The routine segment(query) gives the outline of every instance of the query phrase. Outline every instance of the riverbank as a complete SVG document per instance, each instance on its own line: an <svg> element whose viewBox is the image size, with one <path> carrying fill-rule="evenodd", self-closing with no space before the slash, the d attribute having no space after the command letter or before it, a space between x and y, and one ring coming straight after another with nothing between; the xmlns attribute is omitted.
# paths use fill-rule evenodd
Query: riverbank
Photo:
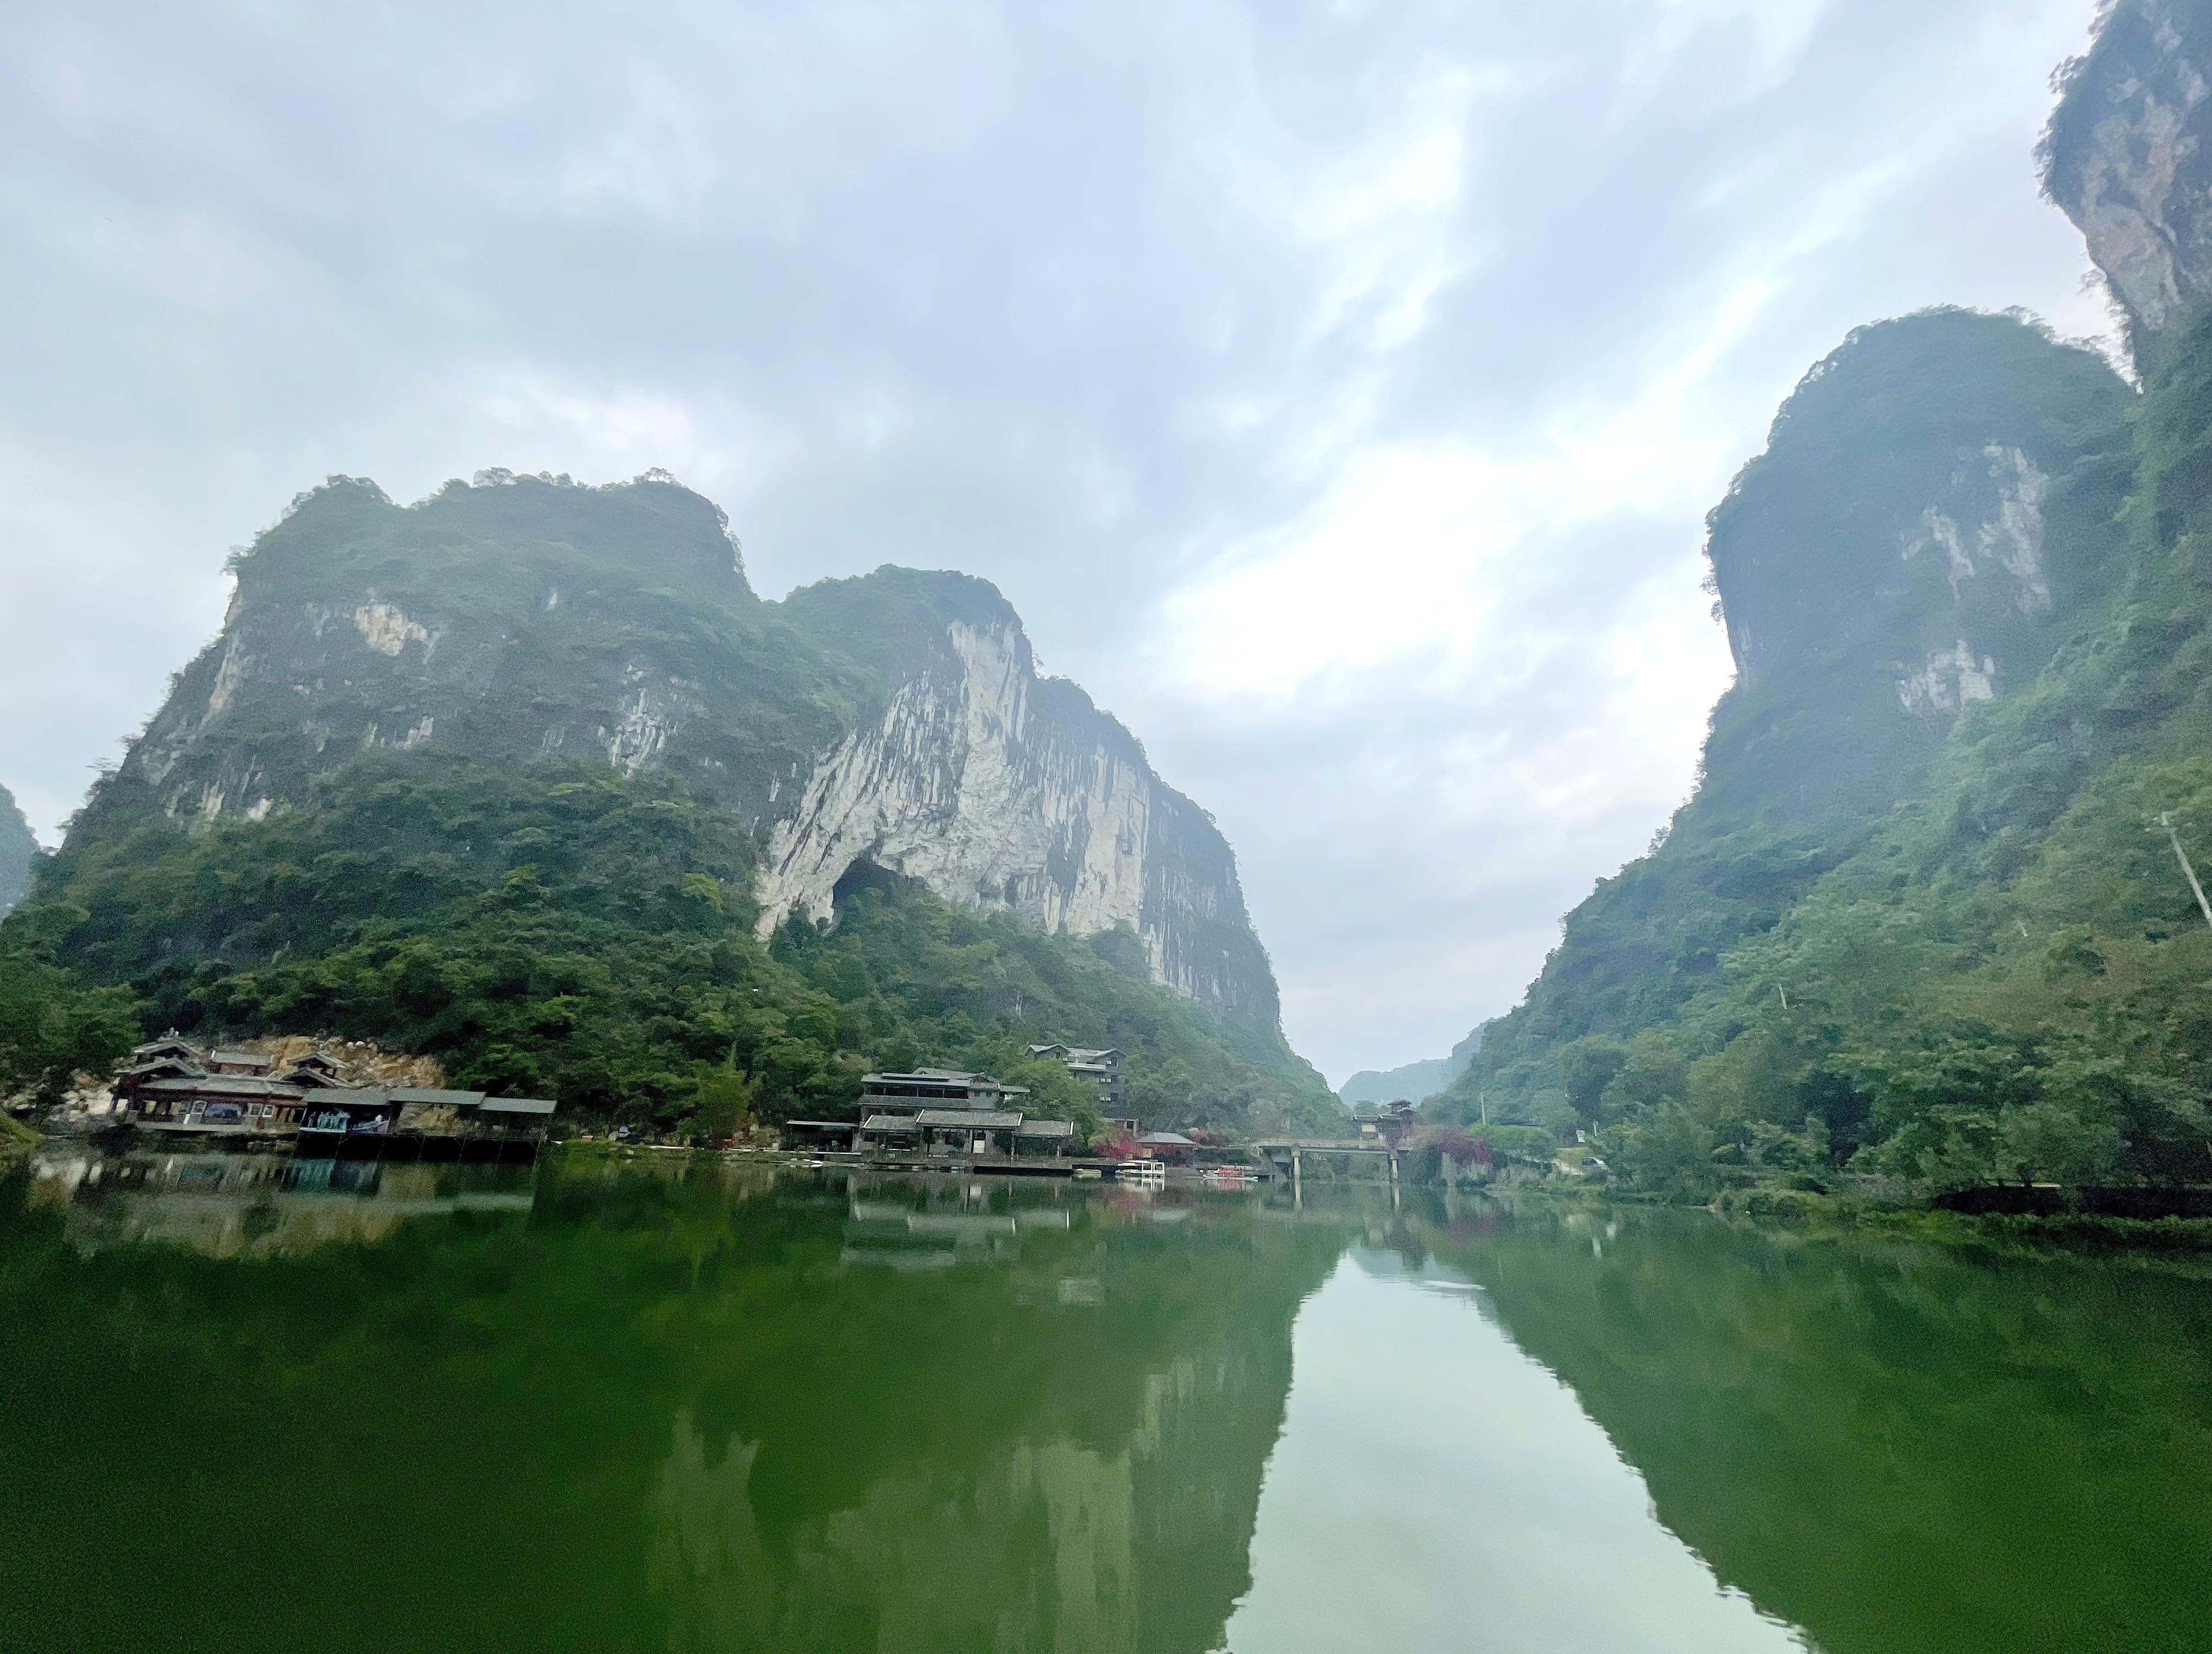
<svg viewBox="0 0 2212 1654"><path fill-rule="evenodd" d="M26 1158L37 1148L43 1139L38 1131L7 1114L0 1113L0 1166L5 1166Z"/></svg>
<svg viewBox="0 0 2212 1654"><path fill-rule="evenodd" d="M1497 1191L1494 1197L1515 1207L1587 1216L1670 1211L1706 1213L1735 1227L1796 1241L1910 1240L1996 1256L2093 1257L2186 1263L2193 1273L2212 1274L2212 1219L2131 1219L2081 1213L2044 1215L1970 1215L1816 1191L1759 1189L1728 1191L1710 1204L1693 1204L1559 1180L1531 1181Z"/></svg>

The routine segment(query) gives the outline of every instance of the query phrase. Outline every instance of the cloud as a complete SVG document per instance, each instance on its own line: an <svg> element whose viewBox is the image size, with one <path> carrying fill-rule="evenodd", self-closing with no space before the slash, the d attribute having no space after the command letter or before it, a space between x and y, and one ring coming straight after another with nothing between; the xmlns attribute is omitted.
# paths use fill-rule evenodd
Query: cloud
<svg viewBox="0 0 2212 1654"><path fill-rule="evenodd" d="M491 464L602 478L665 464L726 506L763 590L900 560L991 577L1025 614L1042 654L1127 719L1167 775L1222 819L1285 986L1290 1033L1333 1074L1433 1054L1516 997L1575 899L1645 842L1682 794L1726 656L1698 588L1700 522L1796 377L1856 323L1939 301L2034 307L2069 332L2102 326L2072 231L2036 198L2029 158L2051 65L2085 40L2091 0L1565 0L1546 7L1193 0L1092 9L952 3L386 6L349 13L26 0L0 14L0 686L11 701L0 771L49 836L222 612L221 556L327 472L374 475L402 497Z"/></svg>

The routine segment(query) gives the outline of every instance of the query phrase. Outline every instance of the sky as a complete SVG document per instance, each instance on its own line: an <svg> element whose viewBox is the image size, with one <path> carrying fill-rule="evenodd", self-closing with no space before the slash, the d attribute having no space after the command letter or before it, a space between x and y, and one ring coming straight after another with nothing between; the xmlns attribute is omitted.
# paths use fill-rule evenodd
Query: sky
<svg viewBox="0 0 2212 1654"><path fill-rule="evenodd" d="M490 466L607 482L662 466L725 506L763 594L893 562L988 577L1022 612L1040 657L1133 728L1162 774L1218 818L1283 987L1285 1032L1330 1076L1431 1057L1516 1001L1590 885L1643 850L1689 790L1706 716L1731 667L1702 581L1702 523L1800 375L1858 324L1939 303L2029 309L2069 336L2111 336L2077 235L2037 193L2031 155L2057 64L2085 46L2094 0L1340 0L734 3L150 3L15 0L0 11L0 772L47 843L222 618L225 558L327 474L369 475L402 500Z"/></svg>

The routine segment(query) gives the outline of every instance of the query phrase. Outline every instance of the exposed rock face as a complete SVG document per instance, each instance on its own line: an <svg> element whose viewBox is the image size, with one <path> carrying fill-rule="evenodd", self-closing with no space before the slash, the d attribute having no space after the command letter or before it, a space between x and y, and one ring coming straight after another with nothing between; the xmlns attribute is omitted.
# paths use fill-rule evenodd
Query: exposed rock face
<svg viewBox="0 0 2212 1654"><path fill-rule="evenodd" d="M1158 781L1136 742L1070 684L1038 680L1027 639L1011 613L947 621L947 645L898 686L884 711L820 757L771 831L759 892L763 936L794 911L827 920L839 882L860 863L922 882L941 895L984 909L1009 909L1042 928L1086 936L1124 927L1138 936L1153 977L1205 1002L1270 1015L1273 1007L1249 999L1266 961L1236 943L1248 933L1233 860L1224 840L1191 803Z"/></svg>
<svg viewBox="0 0 2212 1654"><path fill-rule="evenodd" d="M483 758L602 760L630 772L665 765L757 823L774 779L836 734L836 699L866 693L858 676L825 664L771 618L747 586L720 515L709 503L666 482L593 490L521 479L471 488L457 482L416 506L400 508L364 480L336 479L302 499L237 565L238 589L222 635L186 670L94 808L155 809L184 823L261 815L300 794L313 776L364 750L434 748Z"/></svg>
<svg viewBox="0 0 2212 1654"><path fill-rule="evenodd" d="M1709 555L1739 679L1717 711L1707 754L1705 802L1724 811L1807 816L1887 808L1963 711L2032 677L2057 646L2061 614L2104 579L2105 524L2118 500L2098 469L2118 433L2125 386L2100 360L2009 318L1939 311L1862 329L1808 374L1776 418L1766 451L1747 464L1710 520Z"/></svg>
<svg viewBox="0 0 2212 1654"><path fill-rule="evenodd" d="M25 894L39 851L37 841L9 791L0 786L0 915L9 911Z"/></svg>
<svg viewBox="0 0 2212 1654"><path fill-rule="evenodd" d="M2078 227L2126 313L2136 345L2168 327L2179 315L2212 296L2212 9L2197 0L2119 0L2106 15L2089 53L2068 67L2042 152L2046 191Z"/></svg>
<svg viewBox="0 0 2212 1654"><path fill-rule="evenodd" d="M945 899L1084 936L1125 930L1153 977L1202 1002L1273 1027L1279 1014L1272 973L1246 916L1232 853L1204 812L1158 780L1134 738L1072 684L1038 678L1018 618L993 588L962 576L887 569L763 604L750 589L719 511L664 478L598 489L495 474L402 508L366 481L341 478L303 498L237 565L239 588L222 633L193 664L88 810L88 820L156 813L185 827L264 816L302 795L315 776L368 749L434 750L505 761L578 760L672 773L738 814L765 844L759 895L765 932L793 912L828 919L842 881L873 873L919 881Z"/></svg>

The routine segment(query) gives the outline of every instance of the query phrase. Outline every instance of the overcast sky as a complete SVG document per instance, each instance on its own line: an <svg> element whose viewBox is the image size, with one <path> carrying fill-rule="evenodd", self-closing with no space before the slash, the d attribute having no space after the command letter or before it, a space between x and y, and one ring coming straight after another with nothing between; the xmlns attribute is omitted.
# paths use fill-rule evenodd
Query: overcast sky
<svg viewBox="0 0 2212 1654"><path fill-rule="evenodd" d="M2107 331L2076 235L2036 194L2031 157L2055 64L2084 45L2094 0L1504 0L1462 4L936 0L931 4L177 3L15 0L0 10L0 772L47 841L222 615L222 558L329 472L370 475L402 499L489 465L607 481L662 465L726 506L763 593L891 561L988 576L1024 613L1041 657L1131 724L1164 776L1213 811L1240 854L1249 900L1281 978L1290 1037L1331 1076L1433 1055L1516 1001L1590 882L1641 850L1684 794L1728 654L1700 585L1701 520L1799 375L1856 324L1939 302L2031 308L2070 335Z"/></svg>

